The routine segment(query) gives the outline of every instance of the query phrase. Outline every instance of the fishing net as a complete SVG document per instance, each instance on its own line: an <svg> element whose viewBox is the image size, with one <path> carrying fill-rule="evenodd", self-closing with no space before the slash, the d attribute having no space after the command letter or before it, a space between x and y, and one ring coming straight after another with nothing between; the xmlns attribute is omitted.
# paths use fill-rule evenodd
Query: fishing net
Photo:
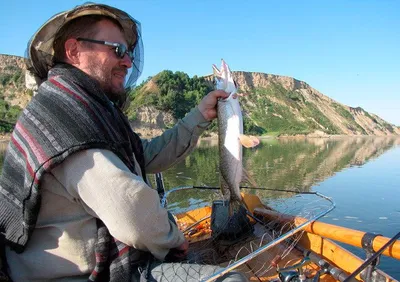
<svg viewBox="0 0 400 282"><path fill-rule="evenodd" d="M212 281L221 275L232 270L240 271L249 277L271 277L275 275L277 267L283 268L294 263L304 250L296 249L295 247L303 232L301 227L322 216L332 209L334 205L330 200L315 192L303 191L299 189L289 190L279 190L262 187L253 187L243 186L241 191L245 197L247 207L240 208L235 214L229 214L229 204L223 197L218 187L212 187L205 185L183 186L167 190L162 199L162 203L175 216L178 226L190 243L189 253L185 262L197 264L217 265L223 267L217 273L203 277L203 281ZM175 177L187 181L191 178L179 172Z"/></svg>

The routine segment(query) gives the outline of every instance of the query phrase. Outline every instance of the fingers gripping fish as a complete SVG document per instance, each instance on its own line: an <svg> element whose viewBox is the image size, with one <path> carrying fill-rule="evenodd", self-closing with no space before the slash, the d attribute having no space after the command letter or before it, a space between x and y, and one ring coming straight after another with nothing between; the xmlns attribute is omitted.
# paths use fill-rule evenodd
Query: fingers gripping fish
<svg viewBox="0 0 400 282"><path fill-rule="evenodd" d="M230 201L230 214L236 211L243 203L240 191L240 183L245 173L242 164L242 145L246 147L255 147L260 142L256 138L243 135L243 121L241 108L239 102L236 83L234 81L230 70L227 64L222 59L220 71L214 64L213 69L216 85L216 89L225 91L230 94L228 98L219 100L217 105L218 109L218 123L219 145L219 159L220 187L225 199Z"/></svg>

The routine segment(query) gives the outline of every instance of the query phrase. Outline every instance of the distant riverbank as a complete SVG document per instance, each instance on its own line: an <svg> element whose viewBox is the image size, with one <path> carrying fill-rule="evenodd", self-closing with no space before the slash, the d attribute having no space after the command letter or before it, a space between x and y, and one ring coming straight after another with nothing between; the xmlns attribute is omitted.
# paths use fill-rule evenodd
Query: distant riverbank
<svg viewBox="0 0 400 282"><path fill-rule="evenodd" d="M275 139L293 139L316 138L323 138L321 139L330 138L364 138L368 137L372 138L385 137L391 137L396 138L396 137L400 138L400 136L398 135L386 135L382 136L370 135L338 135L316 134L306 134L308 135L303 134L289 135L282 134L282 135L275 136L277 135L271 135L257 136L260 140ZM0 142L7 142L9 141L11 137L11 133L2 133L4 134L0 134ZM218 135L216 134L212 134L214 135L200 137L200 140L218 140ZM157 137L158 135L154 136L140 136L145 139L149 139Z"/></svg>

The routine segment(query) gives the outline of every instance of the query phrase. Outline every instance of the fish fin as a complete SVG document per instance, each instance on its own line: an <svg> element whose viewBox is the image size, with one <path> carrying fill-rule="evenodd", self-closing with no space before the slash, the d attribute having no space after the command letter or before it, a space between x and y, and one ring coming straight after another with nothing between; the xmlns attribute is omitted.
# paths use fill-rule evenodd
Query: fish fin
<svg viewBox="0 0 400 282"><path fill-rule="evenodd" d="M242 145L247 148L251 148L257 146L260 142L258 138L254 136L250 136L241 134L239 135L239 139Z"/></svg>
<svg viewBox="0 0 400 282"><path fill-rule="evenodd" d="M216 66L214 63L212 66L214 75L218 77L222 76L221 75L221 72L220 71Z"/></svg>
<svg viewBox="0 0 400 282"><path fill-rule="evenodd" d="M250 185L254 187L258 187L257 184L250 174L243 168L242 173L242 182L246 182L250 184Z"/></svg>

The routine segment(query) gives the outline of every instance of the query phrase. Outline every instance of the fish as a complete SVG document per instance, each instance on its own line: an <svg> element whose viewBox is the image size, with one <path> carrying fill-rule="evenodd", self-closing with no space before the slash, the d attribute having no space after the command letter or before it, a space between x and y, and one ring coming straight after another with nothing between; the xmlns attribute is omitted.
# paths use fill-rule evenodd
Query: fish
<svg viewBox="0 0 400 282"><path fill-rule="evenodd" d="M245 206L240 191L240 182L244 179L248 178L247 173L243 168L242 159L242 146L251 147L258 145L259 140L252 136L247 136L243 134L243 118L239 100L240 94L237 93L238 89L228 65L222 58L220 70L213 64L213 71L215 82L215 89L219 90L223 90L229 94L228 98L218 100L217 104L218 124L219 165L220 181L220 188L225 200L229 200L229 211L230 215L236 212L241 206Z"/></svg>

